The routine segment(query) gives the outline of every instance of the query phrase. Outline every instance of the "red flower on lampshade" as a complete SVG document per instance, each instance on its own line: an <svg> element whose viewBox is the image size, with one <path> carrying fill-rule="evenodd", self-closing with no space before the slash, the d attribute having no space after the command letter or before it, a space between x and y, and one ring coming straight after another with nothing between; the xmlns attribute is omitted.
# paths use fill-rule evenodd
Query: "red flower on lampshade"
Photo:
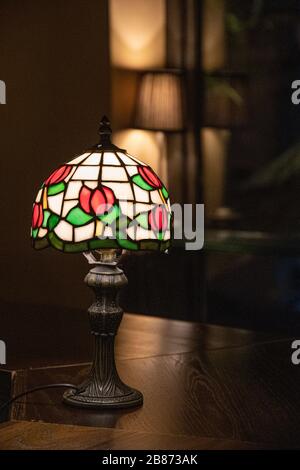
<svg viewBox="0 0 300 470"><path fill-rule="evenodd" d="M168 229L169 219L168 213L164 205L157 205L149 211L148 218L149 224L152 230L156 232L162 232Z"/></svg>
<svg viewBox="0 0 300 470"><path fill-rule="evenodd" d="M57 169L49 176L45 182L45 184L46 186L59 183L60 182L64 180L69 174L72 168L72 166L70 165L63 165Z"/></svg>
<svg viewBox="0 0 300 470"><path fill-rule="evenodd" d="M32 222L32 228L35 229L41 227L41 226L43 222L43 213L42 204L38 203L35 203L33 207Z"/></svg>
<svg viewBox="0 0 300 470"><path fill-rule="evenodd" d="M115 196L112 190L104 185L92 190L85 186L83 186L80 192L79 198L80 204L82 208L86 213L91 214L98 216L102 215L110 211L113 206L115 202Z"/></svg>
<svg viewBox="0 0 300 470"><path fill-rule="evenodd" d="M160 189L164 186L160 180L150 167L144 166L138 166L138 171L143 180L154 189Z"/></svg>

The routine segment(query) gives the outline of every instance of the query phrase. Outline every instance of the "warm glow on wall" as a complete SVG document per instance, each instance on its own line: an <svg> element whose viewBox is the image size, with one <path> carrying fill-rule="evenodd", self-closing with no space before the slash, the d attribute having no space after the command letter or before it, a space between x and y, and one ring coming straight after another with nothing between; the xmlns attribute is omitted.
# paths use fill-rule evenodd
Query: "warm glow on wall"
<svg viewBox="0 0 300 470"><path fill-rule="evenodd" d="M227 146L230 135L228 130L208 128L204 128L202 132L203 170L204 174L204 196L206 217L211 217L219 207L220 208L224 203L224 191L226 166Z"/></svg>
<svg viewBox="0 0 300 470"><path fill-rule="evenodd" d="M226 55L226 48L225 19L225 4L224 0L217 0L213 1L209 0L204 0L203 4L202 37L202 64L205 71L209 71L224 67Z"/></svg>
<svg viewBox="0 0 300 470"><path fill-rule="evenodd" d="M120 131L114 133L114 140L117 146L127 149L129 153L138 154L143 161L152 167L163 181L167 184L167 169L164 134L161 132L156 132L133 129L128 129Z"/></svg>
<svg viewBox="0 0 300 470"><path fill-rule="evenodd" d="M153 67L162 67L165 63L165 0L110 0L110 36L111 54L112 66L119 67L139 69Z"/></svg>

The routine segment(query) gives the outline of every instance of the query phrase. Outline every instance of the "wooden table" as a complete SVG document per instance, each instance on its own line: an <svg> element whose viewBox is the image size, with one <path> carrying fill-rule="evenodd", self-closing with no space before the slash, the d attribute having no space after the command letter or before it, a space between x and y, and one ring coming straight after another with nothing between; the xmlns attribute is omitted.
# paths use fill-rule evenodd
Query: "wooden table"
<svg viewBox="0 0 300 470"><path fill-rule="evenodd" d="M300 366L291 365L291 338L279 338L272 335L228 328L176 321L138 315L125 315L117 340L117 363L120 375L128 384L141 390L144 395L144 407L130 410L96 411L68 407L61 402L62 390L46 390L30 395L16 403L11 410L11 422L2 424L0 430L0 449L58 449L93 449L143 449L278 448L289 447L300 448ZM88 371L89 363L82 363L27 367L16 378L16 387L19 391L43 384L62 382L79 383Z"/></svg>

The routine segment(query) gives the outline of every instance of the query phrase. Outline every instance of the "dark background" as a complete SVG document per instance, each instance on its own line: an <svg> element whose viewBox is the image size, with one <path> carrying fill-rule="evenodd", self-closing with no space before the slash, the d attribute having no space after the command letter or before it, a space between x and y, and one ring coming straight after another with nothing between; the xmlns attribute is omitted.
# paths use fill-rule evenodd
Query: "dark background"
<svg viewBox="0 0 300 470"><path fill-rule="evenodd" d="M226 204L240 214L234 225L217 226L213 220L207 220L207 242L211 237L209 230L225 230L246 231L252 242L252 250L246 249L237 234L234 242L235 254L225 244L218 246L207 243L203 252L184 252L183 247L174 248L168 256L144 255L126 256L122 262L131 283L122 295L124 308L134 312L188 320L198 320L256 329L272 330L298 327L300 323L300 271L298 234L300 226L299 207L300 184L298 171L300 114L299 108L291 104L291 82L300 78L300 46L299 5L297 1L227 1L225 18L228 49L227 61L223 69L216 70L211 74L226 81L243 95L243 107L229 123L221 123L205 111L206 78L201 63L202 2L198 0L166 0L167 21L166 28L167 67L181 67L186 73L186 93L187 99L186 134L168 136L171 193L173 202L203 202L202 157L200 134L203 127L228 128L231 133L226 182ZM29 235L32 202L40 182L60 163L67 160L97 141L97 126L102 114L110 114L111 97L110 89L112 68L109 59L109 39L108 2L104 0L0 0L0 78L7 84L7 104L0 107L1 181L1 241L0 245L1 273L1 309L6 319L12 310L22 325L32 313L84 309L89 305L90 294L82 282L88 267L82 256L68 256L51 249L37 252L31 249ZM292 152L293 159L283 166L288 177L279 184L268 165L276 160L283 152ZM257 231L278 237L279 249L266 241L262 249ZM262 187L255 182L260 170L268 171L271 183ZM187 177L192 173L196 176L192 184ZM171 164L176 154L176 165ZM193 160L194 168L188 167Z"/></svg>
<svg viewBox="0 0 300 470"><path fill-rule="evenodd" d="M81 256L65 256L53 250L35 251L31 248L29 233L31 218L32 203L40 183L56 167L97 141L97 126L102 115L109 112L110 95L108 33L108 15L107 2L99 0L52 0L0 0L0 73L7 86L7 104L0 106L1 179L1 241L0 245L1 273L1 298L4 302L72 306L86 306L89 296L81 281L88 267Z"/></svg>

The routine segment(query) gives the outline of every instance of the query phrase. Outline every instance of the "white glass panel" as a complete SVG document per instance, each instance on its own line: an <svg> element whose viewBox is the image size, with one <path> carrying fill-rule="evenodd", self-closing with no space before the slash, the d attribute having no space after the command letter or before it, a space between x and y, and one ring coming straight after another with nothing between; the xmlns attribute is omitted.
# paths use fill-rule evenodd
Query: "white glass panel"
<svg viewBox="0 0 300 470"><path fill-rule="evenodd" d="M136 234L136 226L132 226L134 225L128 227L127 232L128 236L133 240L135 240Z"/></svg>
<svg viewBox="0 0 300 470"><path fill-rule="evenodd" d="M100 163L101 154L99 151L98 153L94 153L89 156L83 163L83 165L99 165Z"/></svg>
<svg viewBox="0 0 300 470"><path fill-rule="evenodd" d="M99 167L97 166L82 166L78 167L72 179L77 180L87 179L90 180L97 180L99 175Z"/></svg>
<svg viewBox="0 0 300 470"><path fill-rule="evenodd" d="M113 231L111 227L109 226L105 226L103 234L103 237L113 237Z"/></svg>
<svg viewBox="0 0 300 470"><path fill-rule="evenodd" d="M114 153L109 152L105 152L104 155L103 160L103 164L106 165L114 165L119 166L120 164L120 162Z"/></svg>
<svg viewBox="0 0 300 470"><path fill-rule="evenodd" d="M113 190L115 194L116 198L124 200L132 200L134 199L130 184L128 183L121 183L105 182L105 185Z"/></svg>
<svg viewBox="0 0 300 470"><path fill-rule="evenodd" d="M154 207L154 205L152 204L146 204L140 203L136 203L135 206L135 210L136 214L140 213L141 212L149 211L150 209Z"/></svg>
<svg viewBox="0 0 300 470"><path fill-rule="evenodd" d="M62 217L66 217L66 216L71 209L78 204L78 200L65 200L63 204Z"/></svg>
<svg viewBox="0 0 300 470"><path fill-rule="evenodd" d="M93 238L94 238L94 230L95 226L94 222L93 222L81 227L75 228L74 233L75 231L75 242L78 242L84 240L89 240Z"/></svg>
<svg viewBox="0 0 300 470"><path fill-rule="evenodd" d="M170 213L171 213L171 208L170 199L168 198L167 202L167 206Z"/></svg>
<svg viewBox="0 0 300 470"><path fill-rule="evenodd" d="M70 181L68 184L66 193L65 198L66 199L75 199L79 197L79 192L82 186L82 185L81 181Z"/></svg>
<svg viewBox="0 0 300 470"><path fill-rule="evenodd" d="M131 155L127 153L126 156L128 158L132 161L134 162L130 164L136 164L143 165L145 166L146 164L135 157L134 157Z"/></svg>
<svg viewBox="0 0 300 470"><path fill-rule="evenodd" d="M124 153L118 152L117 153L117 154L121 159L125 165L132 165L136 166L137 164L137 162L132 159Z"/></svg>
<svg viewBox="0 0 300 470"><path fill-rule="evenodd" d="M128 179L125 171L124 168L120 167L107 166L103 166L102 169L102 173L101 177L102 181L128 181Z"/></svg>
<svg viewBox="0 0 300 470"><path fill-rule="evenodd" d="M54 196L49 196L48 199L48 204L51 211L52 211L56 214L60 215L61 211L61 209L63 198L63 194L64 194L63 192L59 194Z"/></svg>
<svg viewBox="0 0 300 470"><path fill-rule="evenodd" d="M134 187L135 197L138 202L149 202L149 192L143 189L138 187L139 186L134 185Z"/></svg>
<svg viewBox="0 0 300 470"><path fill-rule="evenodd" d="M139 226L137 226L136 236L136 240L141 240L146 239L144 240L156 238L155 234L150 230L145 229Z"/></svg>
<svg viewBox="0 0 300 470"><path fill-rule="evenodd" d="M56 227L55 227L54 231L62 240L67 241L72 241L73 229L72 225L68 223L65 221L60 221Z"/></svg>
<svg viewBox="0 0 300 470"><path fill-rule="evenodd" d="M151 199L153 203L158 204L162 204L163 202L163 201L158 190L154 190L156 191L151 191Z"/></svg>
<svg viewBox="0 0 300 470"><path fill-rule="evenodd" d="M41 238L45 236L47 233L47 229L43 228L40 228L38 232L38 236Z"/></svg>
<svg viewBox="0 0 300 470"><path fill-rule="evenodd" d="M132 176L139 173L138 172L137 166L126 166L126 169L129 175Z"/></svg>
<svg viewBox="0 0 300 470"><path fill-rule="evenodd" d="M40 189L37 194L35 201L38 202L40 202L42 194L43 189Z"/></svg>
<svg viewBox="0 0 300 470"><path fill-rule="evenodd" d="M98 185L98 181L84 181L84 185L91 189L95 189Z"/></svg>
<svg viewBox="0 0 300 470"><path fill-rule="evenodd" d="M131 202L124 201L120 201L120 204L121 212L126 215L130 218L132 219L134 216L134 204Z"/></svg>
<svg viewBox="0 0 300 470"><path fill-rule="evenodd" d="M71 179L73 175L76 170L77 167L75 165L71 170L67 177L63 180L66 182L67 182Z"/></svg>
<svg viewBox="0 0 300 470"><path fill-rule="evenodd" d="M164 235L164 240L169 240L170 238L170 231L168 230L167 229Z"/></svg>
<svg viewBox="0 0 300 470"><path fill-rule="evenodd" d="M87 152L83 154L77 157L76 157L67 163L72 164L78 164L82 162L89 154L90 156L90 152Z"/></svg>

